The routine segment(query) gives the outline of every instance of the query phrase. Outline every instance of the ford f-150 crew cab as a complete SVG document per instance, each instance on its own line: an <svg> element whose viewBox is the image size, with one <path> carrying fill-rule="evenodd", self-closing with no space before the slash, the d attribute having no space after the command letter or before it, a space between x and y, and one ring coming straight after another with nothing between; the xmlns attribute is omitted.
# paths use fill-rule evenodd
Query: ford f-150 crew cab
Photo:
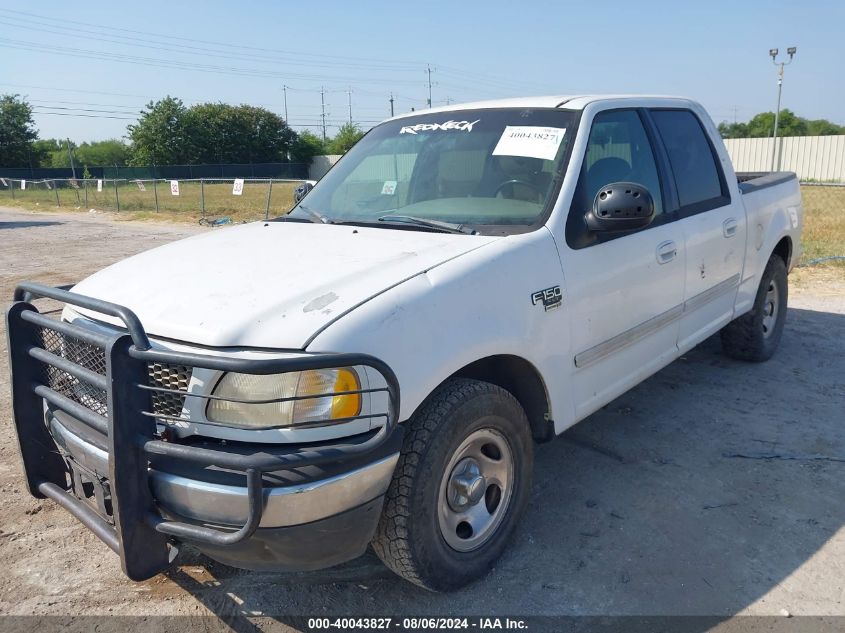
<svg viewBox="0 0 845 633"><path fill-rule="evenodd" d="M787 274L798 257L802 215L798 182L791 172L737 177L715 127L701 106L684 98L577 96L514 99L441 108L395 117L375 127L316 184L301 187L292 213L277 219L209 232L130 257L65 290L21 282L7 316L15 423L29 492L61 504L117 553L128 577L143 580L165 569L183 542L235 567L268 570L315 569L351 560L371 545L385 564L405 579L434 590L454 589L484 574L502 552L530 496L534 444L558 435L718 331L726 354L750 361L768 360L781 338L787 306ZM39 312L34 304L45 297L64 303L60 318Z"/></svg>

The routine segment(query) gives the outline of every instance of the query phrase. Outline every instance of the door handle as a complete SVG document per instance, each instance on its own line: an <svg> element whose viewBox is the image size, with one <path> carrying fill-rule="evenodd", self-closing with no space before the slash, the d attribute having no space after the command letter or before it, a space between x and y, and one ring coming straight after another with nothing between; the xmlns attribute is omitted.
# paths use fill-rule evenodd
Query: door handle
<svg viewBox="0 0 845 633"><path fill-rule="evenodd" d="M661 243L657 246L656 253L656 257L659 264L664 264L673 260L677 254L677 247L674 241L669 240Z"/></svg>
<svg viewBox="0 0 845 633"><path fill-rule="evenodd" d="M738 221L734 218L729 218L723 222L723 233L724 237L729 238L735 235L737 231L738 227Z"/></svg>

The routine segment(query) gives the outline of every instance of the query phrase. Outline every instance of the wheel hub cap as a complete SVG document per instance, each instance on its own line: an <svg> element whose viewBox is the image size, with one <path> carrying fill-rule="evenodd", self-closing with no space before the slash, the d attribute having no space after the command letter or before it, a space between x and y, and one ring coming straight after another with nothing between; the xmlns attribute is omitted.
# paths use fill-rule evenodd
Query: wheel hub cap
<svg viewBox="0 0 845 633"><path fill-rule="evenodd" d="M446 543L452 548L461 552L471 551L484 545L495 533L508 511L513 491L515 474L514 457L508 441L500 432L491 428L481 428L469 434L449 459L441 478L437 514L440 531Z"/></svg>
<svg viewBox="0 0 845 633"><path fill-rule="evenodd" d="M771 335L776 323L778 315L778 311L779 295L777 286L774 281L771 281L767 290L763 306L763 313L762 324L764 337L767 338Z"/></svg>
<svg viewBox="0 0 845 633"><path fill-rule="evenodd" d="M473 458L465 458L453 470L449 483L449 503L453 510L459 511L478 503L484 495L487 485L478 463Z"/></svg>

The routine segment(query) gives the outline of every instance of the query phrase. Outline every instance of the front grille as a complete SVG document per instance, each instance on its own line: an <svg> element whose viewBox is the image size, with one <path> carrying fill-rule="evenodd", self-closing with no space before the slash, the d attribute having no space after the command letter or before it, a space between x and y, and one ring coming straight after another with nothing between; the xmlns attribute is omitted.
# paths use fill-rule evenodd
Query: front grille
<svg viewBox="0 0 845 633"><path fill-rule="evenodd" d="M149 364L150 385L180 392L178 393L152 392L153 411L159 414L176 417L181 415L191 375L191 368L183 365L178 365L155 362Z"/></svg>
<svg viewBox="0 0 845 633"><path fill-rule="evenodd" d="M102 376L106 376L106 361L105 352L102 348L47 328L41 328L42 347L52 353ZM55 391L105 417L108 415L107 392L80 380L65 371L49 365L44 365L45 384Z"/></svg>
<svg viewBox="0 0 845 633"><path fill-rule="evenodd" d="M164 416L177 417L181 416L192 370L189 366L154 362L149 362L149 385L170 390L176 393L151 392L154 413ZM95 373L106 376L106 356L103 348L58 332L48 328L41 328L41 344L44 349ZM64 396L90 409L101 416L108 417L108 397L106 391L93 386L56 367L44 365L44 384Z"/></svg>

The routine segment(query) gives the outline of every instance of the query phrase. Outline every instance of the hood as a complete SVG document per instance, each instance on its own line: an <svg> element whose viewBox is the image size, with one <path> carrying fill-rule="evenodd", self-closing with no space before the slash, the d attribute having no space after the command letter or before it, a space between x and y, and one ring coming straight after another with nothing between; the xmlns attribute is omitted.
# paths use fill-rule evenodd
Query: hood
<svg viewBox="0 0 845 633"><path fill-rule="evenodd" d="M103 269L75 286L74 292L123 305L137 314L149 335L213 347L252 347L302 349L311 336L347 312L389 288L442 263L494 241L495 237L444 234L419 231L283 222L259 222L237 227L220 229L155 248ZM121 321L85 310L76 311L98 321L121 325Z"/></svg>

